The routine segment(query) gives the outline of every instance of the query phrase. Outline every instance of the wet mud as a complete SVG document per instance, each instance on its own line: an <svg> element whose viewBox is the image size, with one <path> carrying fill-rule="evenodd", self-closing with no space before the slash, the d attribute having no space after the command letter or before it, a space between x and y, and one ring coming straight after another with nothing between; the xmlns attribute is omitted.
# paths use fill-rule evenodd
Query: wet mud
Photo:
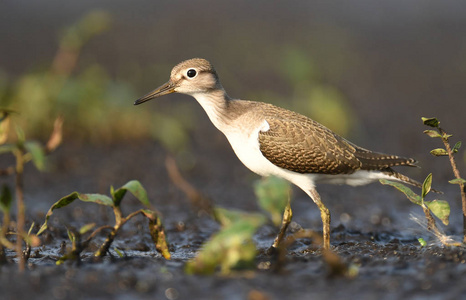
<svg viewBox="0 0 466 300"><path fill-rule="evenodd" d="M94 204L76 203L55 212L50 221L49 229L42 237L42 246L33 249L25 272L21 275L17 270L15 253L7 252L9 264L0 266L0 288L3 299L265 299L301 299L316 298L349 299L459 299L465 295L466 255L464 248L452 248L441 246L425 229L410 218L412 214L422 217L422 211L413 205L395 190L375 184L360 188L322 186L320 191L332 213L332 231L331 240L333 249L354 272L354 277L334 276L322 257L320 250L307 239L298 240L289 248L285 259L278 268L276 259L266 254L278 229L270 225L263 226L254 238L259 251L255 270L238 271L227 277L218 275L211 276L187 275L184 271L185 262L194 257L204 242L219 228L209 216L197 212L186 197L168 178L164 165L165 151L155 143L112 145L89 148L66 145L50 158L51 167L48 173L40 174L31 167L26 172L26 201L30 220L35 220L37 229L42 222L46 211L58 199L74 191L108 193L109 185L118 187L131 179L138 179L146 187L152 204L162 213L173 260L166 261L156 252L143 218L135 218L122 229L111 248L110 255L95 263L92 254L105 237L100 235L83 253L81 263L68 263L58 266L54 264L69 244L66 229L79 227L92 222L102 225L113 223L111 210ZM192 154L196 158L183 171L187 179L221 206L252 211L257 210L251 183L258 178L252 175L237 161L223 141L214 139L212 147L199 146ZM305 228L321 231L320 217L317 210L304 193L294 189L293 202L294 220L289 229L289 233ZM452 216L452 224L445 232L459 239L461 224L458 217ZM123 213L127 213L140 207L139 201L130 197L122 202ZM422 247L418 241L419 236L426 239L429 245ZM218 155L206 155L214 150ZM452 210L459 209L452 202ZM185 156L178 161L189 161Z"/></svg>

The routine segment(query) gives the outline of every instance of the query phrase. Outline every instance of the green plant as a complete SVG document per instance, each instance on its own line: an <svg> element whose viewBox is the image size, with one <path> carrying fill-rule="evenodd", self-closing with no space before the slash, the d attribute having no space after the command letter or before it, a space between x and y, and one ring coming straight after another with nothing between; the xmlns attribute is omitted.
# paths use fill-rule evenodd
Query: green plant
<svg viewBox="0 0 466 300"><path fill-rule="evenodd" d="M432 174L429 174L424 181L422 186L422 190L421 195L418 195L405 185L401 183L383 179L380 180L381 183L385 185L389 185L394 187L405 194L410 201L422 207L424 213L427 221L427 229L431 231L439 238L441 242L445 244L450 244L447 240L442 238L443 235L438 228L432 214L441 220L443 224L448 225L449 223L450 207L447 201L441 200L426 201L425 198L427 194L431 191L432 178Z"/></svg>
<svg viewBox="0 0 466 300"><path fill-rule="evenodd" d="M38 170L42 171L46 168L45 156L55 150L61 142L62 138L62 130L63 118L57 118L54 124L54 129L45 147L38 142L26 140L25 134L20 126L16 124L16 140L10 143L5 144L9 137L10 118L13 111L8 109L0 109L0 154L4 154L9 153L14 155L16 165L0 170L0 175L5 176L14 174L15 178L15 192L17 208L16 231L16 244L11 243L7 238L9 224L11 219L10 212L12 201L11 192L8 186L4 185L0 196L1 200L0 208L3 214L3 223L0 232L0 261L6 261L5 256L5 247L16 250L19 261L19 271L25 270L25 263L29 256L31 246L36 246L39 242L36 236L31 234L31 230L25 232L24 228L26 223L25 216L26 210L23 193L24 193L23 179L24 167L31 160ZM23 240L26 244L26 253L23 254Z"/></svg>
<svg viewBox="0 0 466 300"><path fill-rule="evenodd" d="M462 201L463 219L463 243L466 243L466 180L462 178L458 169L455 159L454 155L458 152L461 146L461 141L456 142L452 148L449 141L452 135L447 133L444 129L440 127L440 121L436 118L427 118L423 117L422 120L424 125L435 128L435 130L425 130L424 133L433 138L440 138L445 148L439 148L431 150L430 153L435 156L448 156L453 173L454 173L455 179L449 181L449 183L454 184L458 184L460 189L461 197Z"/></svg>
<svg viewBox="0 0 466 300"><path fill-rule="evenodd" d="M228 210L221 208L215 208L215 214L221 225L221 229L216 233L204 244L202 249L195 258L189 261L186 265L186 272L190 274L196 273L199 274L210 274L216 271L218 265L220 268L221 272L224 276L228 274L234 269L252 267L256 256L256 247L252 239L253 236L259 227L265 223L266 219L264 215L259 213L250 213L234 210Z"/></svg>
<svg viewBox="0 0 466 300"><path fill-rule="evenodd" d="M110 193L111 197L100 194L85 194L74 192L62 198L52 205L46 215L44 223L36 235L39 235L47 229L48 221L54 210L67 206L78 199L84 202L89 202L110 207L113 209L115 220L115 226L108 225L102 226L92 231L84 241L82 241L82 236L89 233L94 226L93 224L85 225L77 232L69 230L69 236L72 243L71 250L57 261L57 265L69 259L79 260L80 253L86 248L91 240L102 230L111 230L105 241L94 254L95 257L101 257L105 256L109 249L117 234L124 224L132 218L138 215L144 216L148 221L148 227L151 237L154 242L157 251L162 254L164 258L170 259L170 255L166 241L164 230L161 220L156 211L151 209L140 209L129 214L125 218L122 214L120 205L123 198L128 191L132 194L145 206L150 208L150 204L145 190L139 181L133 180L116 190L111 186Z"/></svg>

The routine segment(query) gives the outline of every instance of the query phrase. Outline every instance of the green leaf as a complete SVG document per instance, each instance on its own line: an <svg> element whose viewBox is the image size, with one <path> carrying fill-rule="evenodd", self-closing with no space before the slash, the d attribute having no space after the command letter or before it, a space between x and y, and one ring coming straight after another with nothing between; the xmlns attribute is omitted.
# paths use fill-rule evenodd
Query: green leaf
<svg viewBox="0 0 466 300"><path fill-rule="evenodd" d="M70 204L75 200L78 199L85 202L91 202L99 204L113 207L113 202L111 198L107 196L99 194L81 194L77 192L74 192L62 198L52 205L46 215L44 224L41 227L37 234L38 236L47 229L47 223L54 210L64 207Z"/></svg>
<svg viewBox="0 0 466 300"><path fill-rule="evenodd" d="M102 205L113 207L113 202L111 198L105 195L99 194L84 194L78 193L78 196L79 200L86 202L90 202Z"/></svg>
<svg viewBox="0 0 466 300"><path fill-rule="evenodd" d="M115 206L119 206L121 202L122 199L126 193L128 191L136 197L140 202L146 206L150 206L150 202L149 202L146 190L145 190L140 182L136 180L133 180L128 182L123 186L116 190L117 191L112 192L112 196L114 200Z"/></svg>
<svg viewBox="0 0 466 300"><path fill-rule="evenodd" d="M211 237L209 241L204 244L202 249L197 256L186 264L186 272L190 274L196 273L199 274L213 274L219 265L220 266L222 275L230 273L232 269L237 268L254 266L254 262L256 255L256 248L252 238L257 229L267 220L263 215L252 214L256 216L252 218L247 217L243 219L238 220L230 225L223 228ZM251 214L244 213L246 217Z"/></svg>
<svg viewBox="0 0 466 300"><path fill-rule="evenodd" d="M230 209L226 209L219 207L214 207L214 213L218 222L224 227L228 227L235 223L245 220L252 223L265 221L263 215L259 213L247 213L243 211L239 210Z"/></svg>
<svg viewBox="0 0 466 300"><path fill-rule="evenodd" d="M83 235L84 234L93 229L96 225L96 223L91 223L87 224L83 226L79 229L79 234Z"/></svg>
<svg viewBox="0 0 466 300"><path fill-rule="evenodd" d="M28 236L31 235L33 228L35 224L35 222L32 222L32 223L29 229L27 234Z"/></svg>
<svg viewBox="0 0 466 300"><path fill-rule="evenodd" d="M24 143L25 139L25 134L23 130L20 126L16 126L16 133L18 140L18 141L20 144Z"/></svg>
<svg viewBox="0 0 466 300"><path fill-rule="evenodd" d="M427 242L422 238L418 238L419 244L420 242L421 247L423 247L427 246Z"/></svg>
<svg viewBox="0 0 466 300"><path fill-rule="evenodd" d="M466 184L466 180L462 178L456 178L455 179L448 181L450 184Z"/></svg>
<svg viewBox="0 0 466 300"><path fill-rule="evenodd" d="M5 145L0 145L0 154L11 152L13 152L17 147L15 145L11 144L3 144Z"/></svg>
<svg viewBox="0 0 466 300"><path fill-rule="evenodd" d="M448 154L448 153L445 149L441 148L436 148L438 149L434 149L430 151L431 154L435 156L447 156Z"/></svg>
<svg viewBox="0 0 466 300"><path fill-rule="evenodd" d="M447 140L451 137L453 136L453 135L445 133L443 133L442 138L442 139Z"/></svg>
<svg viewBox="0 0 466 300"><path fill-rule="evenodd" d="M71 230L67 229L67 233L69 240L73 243L75 242L76 238L76 237L75 233Z"/></svg>
<svg viewBox="0 0 466 300"><path fill-rule="evenodd" d="M0 207L1 211L5 214L8 214L10 211L13 200L10 188L5 184L3 184L2 187L0 197Z"/></svg>
<svg viewBox="0 0 466 300"><path fill-rule="evenodd" d="M391 181L383 179L380 179L379 182L385 185L389 185L394 187L405 194L410 201L418 205L422 205L422 197L414 193L411 189L407 187L403 184L398 182Z"/></svg>
<svg viewBox="0 0 466 300"><path fill-rule="evenodd" d="M37 169L41 171L45 170L45 165L46 167L45 160L45 154L43 148L39 143L35 142L26 142L24 146L25 146L26 150L31 154L32 160Z"/></svg>
<svg viewBox="0 0 466 300"><path fill-rule="evenodd" d="M151 210L146 209L142 209L141 212L143 215L149 219L149 231L152 239L155 245L156 249L165 259L169 260L171 259L171 255L169 251L165 233L163 225L161 220L158 216L156 212Z"/></svg>
<svg viewBox="0 0 466 300"><path fill-rule="evenodd" d="M120 258L123 258L124 256L122 252L117 248L115 246L114 250Z"/></svg>
<svg viewBox="0 0 466 300"><path fill-rule="evenodd" d="M441 138L441 136L437 131L431 130L425 130L423 133L427 134L429 137L436 138Z"/></svg>
<svg viewBox="0 0 466 300"><path fill-rule="evenodd" d="M423 183L422 188L422 199L424 199L427 194L428 194L431 189L432 179L432 173L430 173L426 178Z"/></svg>
<svg viewBox="0 0 466 300"><path fill-rule="evenodd" d="M443 200L435 200L431 201L424 201L427 206L435 216L441 220L444 225L448 225L449 223L450 208L449 203Z"/></svg>
<svg viewBox="0 0 466 300"><path fill-rule="evenodd" d="M437 118L433 117L432 118L428 118L422 117L423 124L428 126L438 128L438 127L440 123Z"/></svg>
<svg viewBox="0 0 466 300"><path fill-rule="evenodd" d="M454 152L452 153L457 153L460 148L462 144L461 140L460 142L459 140L454 146L452 150Z"/></svg>
<svg viewBox="0 0 466 300"><path fill-rule="evenodd" d="M288 198L290 197L291 186L290 186L289 182L279 178L271 176L271 177L264 178L255 182L254 186L254 190L259 204L261 208L269 213L271 217L273 223L278 227L281 223L284 210L288 202Z"/></svg>

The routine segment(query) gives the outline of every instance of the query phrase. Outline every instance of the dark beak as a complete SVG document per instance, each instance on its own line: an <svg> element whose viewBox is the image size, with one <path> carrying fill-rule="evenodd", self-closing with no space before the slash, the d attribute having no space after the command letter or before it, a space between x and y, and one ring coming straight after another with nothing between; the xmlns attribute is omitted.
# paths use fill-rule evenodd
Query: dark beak
<svg viewBox="0 0 466 300"><path fill-rule="evenodd" d="M154 98L173 93L175 92L175 88L174 84L170 81L166 83L154 90L142 97L138 99L134 102L134 105L138 105Z"/></svg>

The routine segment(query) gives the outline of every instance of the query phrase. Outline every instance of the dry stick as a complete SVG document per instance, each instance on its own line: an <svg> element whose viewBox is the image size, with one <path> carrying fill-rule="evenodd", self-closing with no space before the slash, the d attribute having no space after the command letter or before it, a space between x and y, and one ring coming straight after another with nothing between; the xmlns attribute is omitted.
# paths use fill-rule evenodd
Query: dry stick
<svg viewBox="0 0 466 300"><path fill-rule="evenodd" d="M17 208L17 225L16 248L17 256L19 260L19 270L20 272L24 271L25 267L25 258L22 254L22 246L24 234L25 218L25 208L23 190L23 184L24 154L22 149L18 149L15 151L16 161L16 179L15 177Z"/></svg>
<svg viewBox="0 0 466 300"><path fill-rule="evenodd" d="M210 199L201 193L193 186L187 181L183 178L177 166L175 159L171 156L167 155L165 162L166 168L168 173L171 180L179 189L183 191L191 202L191 204L201 210L205 211L216 219L214 207Z"/></svg>
<svg viewBox="0 0 466 300"><path fill-rule="evenodd" d="M461 177L455 161L453 152L449 143L448 140L447 134L442 128L438 127L438 129L440 132L442 136L442 140L445 146L446 151L447 151L452 169L454 174L457 179L461 179ZM463 243L466 243L466 186L461 181L459 184L460 188L462 201L463 221Z"/></svg>

